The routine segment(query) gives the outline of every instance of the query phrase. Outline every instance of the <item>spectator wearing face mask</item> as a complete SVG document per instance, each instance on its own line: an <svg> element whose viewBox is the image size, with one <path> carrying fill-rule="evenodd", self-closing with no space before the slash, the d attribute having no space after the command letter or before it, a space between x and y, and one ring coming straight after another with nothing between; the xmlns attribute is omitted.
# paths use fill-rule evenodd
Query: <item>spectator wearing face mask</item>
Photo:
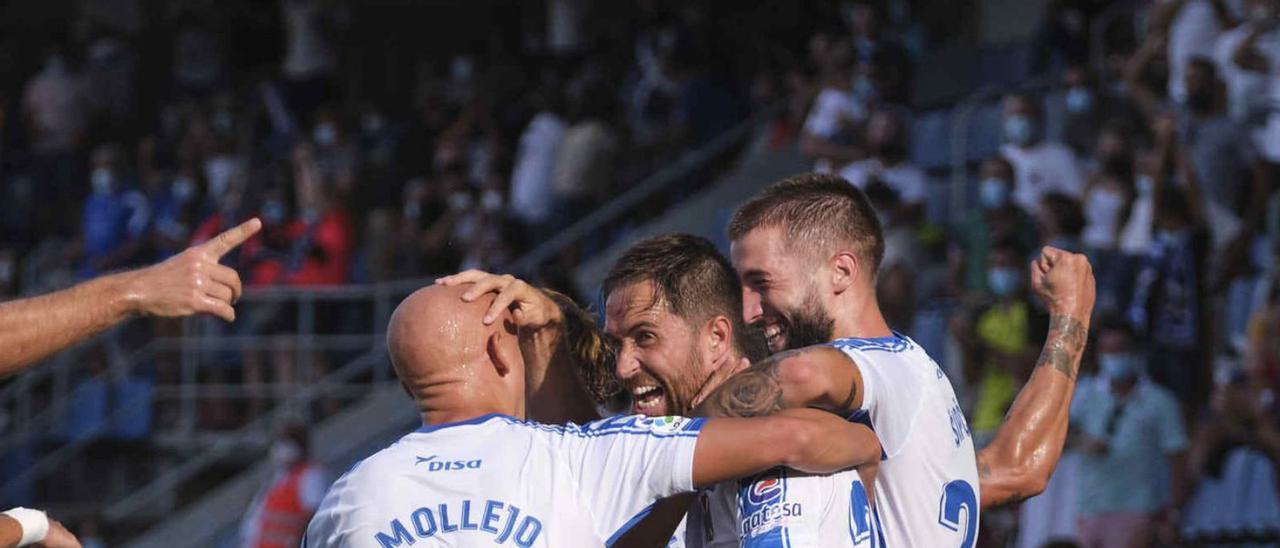
<svg viewBox="0 0 1280 548"><path fill-rule="evenodd" d="M976 383L977 392L970 423L976 443L984 443L994 435L1020 386L1020 379L1025 379L1034 365L1039 351L1036 341L1042 340L1048 329L1048 316L1030 302L1026 289L1027 265L1025 249L1012 240L1002 240L992 247L986 274L990 295L987 302L971 313L958 315L951 325L952 332L963 351L965 378Z"/></svg>
<svg viewBox="0 0 1280 548"><path fill-rule="evenodd" d="M1155 239L1142 262L1135 279L1135 287L1127 315L1130 322L1150 343L1149 372L1153 380L1169 389L1186 405L1195 409L1205 400L1208 375L1205 365L1208 327L1204 296L1208 242L1204 230L1198 226L1192 205L1186 194L1175 188L1160 186L1155 191Z"/></svg>
<svg viewBox="0 0 1280 548"><path fill-rule="evenodd" d="M1114 321L1103 325L1097 336L1098 381L1094 389L1081 389L1071 409L1071 424L1076 434L1074 440L1084 455L1079 471L1078 532L1084 546L1106 548L1124 548L1150 545L1158 523L1177 523L1175 510L1184 499L1187 439L1177 401L1172 393L1144 377L1143 359L1132 332L1122 323ZM1162 539L1159 545L1165 545L1170 539Z"/></svg>
<svg viewBox="0 0 1280 548"><path fill-rule="evenodd" d="M1016 178L1013 198L1018 205L1029 211L1035 210L1038 206L1041 196L1049 192L1059 192L1078 199L1082 193L1084 181L1074 155L1069 148L1059 142L1046 140L1044 136L1043 111L1038 97L1025 93L1016 93L1005 96L1002 123L1002 131L1005 142L1000 151L1015 168Z"/></svg>
<svg viewBox="0 0 1280 548"><path fill-rule="evenodd" d="M1118 250L1119 237L1129 217L1135 198L1136 164L1130 130L1121 122L1108 123L1100 134L1097 146L1097 164L1086 185L1082 206L1085 224L1081 237L1085 250L1089 255L1099 282L1098 306L1103 309L1115 310L1119 305L1131 267Z"/></svg>
<svg viewBox="0 0 1280 548"><path fill-rule="evenodd" d="M91 193L84 203L82 221L82 260L78 273L79 279L88 279L110 270L129 266L140 260L144 242L142 238L150 222L151 210L146 197L129 183L123 171L123 152L117 144L101 145L94 151L90 181Z"/></svg>
<svg viewBox="0 0 1280 548"><path fill-rule="evenodd" d="M912 82L912 59L906 48L894 37L884 31L891 26L876 5L869 2L855 2L845 8L843 13L850 32L856 63L869 69L860 71L859 78L862 82L855 81L855 90L860 91L863 97L894 103L905 102L908 98Z"/></svg>
<svg viewBox="0 0 1280 548"><path fill-rule="evenodd" d="M951 253L952 277L958 292L981 293L987 291L987 271L991 249L997 241L1015 241L1022 249L1032 249L1038 242L1034 220L1012 200L1015 176L1012 164L1000 155L985 160L981 167L978 187L980 208L972 213L962 227L956 250Z"/></svg>
<svg viewBox="0 0 1280 548"><path fill-rule="evenodd" d="M895 217L911 220L917 219L922 215L926 192L927 180L925 172L909 161L907 135L905 121L899 112L888 109L881 109L872 114L867 123L864 138L869 156L865 159L848 164L839 171L840 175L859 188L866 190L870 179L880 180L896 193L899 204Z"/></svg>
<svg viewBox="0 0 1280 548"><path fill-rule="evenodd" d="M281 548L298 546L312 515L326 492L329 482L325 472L318 463L310 460L309 435L304 425L290 424L282 428L268 451L271 469L269 480L255 497L241 523L239 547L248 548Z"/></svg>

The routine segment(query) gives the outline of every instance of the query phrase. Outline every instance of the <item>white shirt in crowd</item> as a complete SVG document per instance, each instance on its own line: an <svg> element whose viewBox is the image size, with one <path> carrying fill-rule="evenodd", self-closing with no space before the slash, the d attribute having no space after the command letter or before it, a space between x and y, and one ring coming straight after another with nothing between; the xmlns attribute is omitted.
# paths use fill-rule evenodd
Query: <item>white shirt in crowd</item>
<svg viewBox="0 0 1280 548"><path fill-rule="evenodd" d="M803 131L825 139L835 139L847 125L864 122L868 115L866 106L850 91L828 87L821 90L814 101L803 127ZM817 172L830 173L835 169L828 160L822 159L814 166Z"/></svg>
<svg viewBox="0 0 1280 548"><path fill-rule="evenodd" d="M876 177L895 191L902 203L922 203L926 198L927 178L924 170L907 162L901 162L893 166L885 166L882 160L875 158L869 158L848 164L840 170L839 174L851 183L864 190L872 177Z"/></svg>
<svg viewBox="0 0 1280 548"><path fill-rule="evenodd" d="M1168 82L1168 94L1174 101L1181 102L1185 100L1184 75L1189 61L1196 57L1212 58L1217 37L1222 28L1210 0L1189 0L1183 6L1173 20L1170 26L1167 50L1169 71Z"/></svg>
<svg viewBox="0 0 1280 548"><path fill-rule="evenodd" d="M1082 173L1075 157L1070 149L1061 143L1048 141L1042 141L1028 147L1020 147L1010 144L1001 146L1001 154L1014 166L1015 180L1013 197L1018 206L1029 212L1033 213L1038 210L1041 197L1046 193L1056 191L1078 199L1082 196L1084 182Z"/></svg>
<svg viewBox="0 0 1280 548"><path fill-rule="evenodd" d="M557 154L565 133L566 124L557 114L543 111L534 116L520 138L512 174L510 210L513 215L528 224L540 223L548 219L552 205L551 188Z"/></svg>
<svg viewBox="0 0 1280 548"><path fill-rule="evenodd" d="M461 422L423 427L359 463L334 483L309 526L304 547L384 548L417 545L462 547L504 545L524 547L602 546L610 544L637 523L659 498L693 490L692 470L694 447L704 420L673 417L620 416L581 425L550 426L493 413Z"/></svg>

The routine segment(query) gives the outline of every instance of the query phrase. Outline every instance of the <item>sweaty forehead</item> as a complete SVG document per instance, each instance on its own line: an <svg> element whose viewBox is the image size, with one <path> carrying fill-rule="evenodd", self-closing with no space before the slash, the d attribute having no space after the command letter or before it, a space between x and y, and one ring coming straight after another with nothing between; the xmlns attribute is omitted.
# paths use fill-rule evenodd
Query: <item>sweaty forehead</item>
<svg viewBox="0 0 1280 548"><path fill-rule="evenodd" d="M605 306L605 332L611 335L620 336L633 325L643 321L658 322L672 314L669 303L658 295L654 283L647 281L641 281L616 288L608 297Z"/></svg>

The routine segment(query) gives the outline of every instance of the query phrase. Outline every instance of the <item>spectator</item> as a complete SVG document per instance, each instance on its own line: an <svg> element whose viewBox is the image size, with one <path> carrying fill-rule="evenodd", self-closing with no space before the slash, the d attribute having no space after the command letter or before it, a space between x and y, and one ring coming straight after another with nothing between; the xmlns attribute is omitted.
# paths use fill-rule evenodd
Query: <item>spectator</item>
<svg viewBox="0 0 1280 548"><path fill-rule="evenodd" d="M1052 246L1078 253L1084 252L1082 236L1086 223L1083 209L1077 200L1063 193L1051 192L1042 196L1037 215L1037 222L1042 245Z"/></svg>
<svg viewBox="0 0 1280 548"><path fill-rule="evenodd" d="M1190 164L1204 191L1206 220L1216 248L1224 247L1248 230L1260 226L1267 193L1266 174L1246 130L1228 115L1214 64L1207 57L1196 57L1188 60L1184 71L1183 100L1177 105L1176 118L1179 140L1190 157ZM1145 77L1152 55L1150 46L1144 46L1131 63L1128 76L1130 87L1153 127L1160 123L1165 111Z"/></svg>
<svg viewBox="0 0 1280 548"><path fill-rule="evenodd" d="M1140 137L1133 128L1142 127L1144 121L1137 107L1127 94L1117 90L1114 86L1103 85L1095 80L1090 73L1087 64L1067 66L1063 73L1063 83L1067 88L1063 97L1065 110L1062 133L1065 143L1081 158L1086 158L1094 154L1099 133L1108 126L1127 127L1130 142Z"/></svg>
<svg viewBox="0 0 1280 548"><path fill-rule="evenodd" d="M54 154L71 152L80 142L88 123L88 107L82 87L82 80L79 74L73 72L62 48L55 47L49 52L42 69L25 85L22 110L31 136L31 147L37 154Z"/></svg>
<svg viewBox="0 0 1280 548"><path fill-rule="evenodd" d="M1032 249L1039 241L1036 234L1036 226L1032 218L1013 201L1014 170L1009 161L999 155L985 160L981 166L979 189L980 209L971 213L962 228L956 250L952 254L951 265L956 293L963 291L981 294L988 291L987 278L991 249L996 242L1015 241L1021 249Z"/></svg>
<svg viewBox="0 0 1280 548"><path fill-rule="evenodd" d="M1187 440L1177 401L1169 391L1149 381L1143 373L1142 357L1132 333L1121 323L1104 324L1098 331L1097 346L1100 374L1098 390L1081 390L1072 409L1072 426L1077 430L1076 442L1085 454L1080 469L1079 534L1084 547L1123 548L1149 545L1158 524L1169 519L1184 497L1184 476ZM1169 539L1161 538L1159 544L1167 544Z"/></svg>
<svg viewBox="0 0 1280 548"><path fill-rule="evenodd" d="M538 110L521 135L511 177L510 214L524 226L532 242L542 241L549 236L547 228L552 212L551 191L556 159L566 130L566 125L563 116L563 102L554 88L548 86L536 94L535 101Z"/></svg>
<svg viewBox="0 0 1280 548"><path fill-rule="evenodd" d="M1209 415L1200 421L1196 428L1190 452L1190 477L1196 489L1186 509L1183 528L1186 533L1212 535L1221 531L1263 531L1280 529L1280 494L1277 490L1277 468L1275 463L1280 461L1280 432L1272 416L1266 411L1261 393L1242 370L1223 362L1217 375Z"/></svg>
<svg viewBox="0 0 1280 548"><path fill-rule="evenodd" d="M554 202L552 226L557 229L569 226L613 191L612 185L617 175L618 139L610 123L613 99L603 86L603 82L585 81L580 83L572 101L576 111L572 114L573 122L565 132L563 141L557 153L551 188Z"/></svg>
<svg viewBox="0 0 1280 548"><path fill-rule="evenodd" d="M896 215L906 220L917 220L922 216L927 187L927 179L924 171L908 160L908 130L901 114L894 110L882 109L872 114L867 123L864 138L868 157L845 166L839 171L840 175L856 186L865 190L870 180L877 179L888 185L897 195L901 210Z"/></svg>
<svg viewBox="0 0 1280 548"><path fill-rule="evenodd" d="M315 109L331 99L335 84L332 80L337 67L337 55L332 41L341 28L342 15L320 0L281 0L286 41L286 48L282 71L284 77L287 99L295 120L305 121L311 119Z"/></svg>
<svg viewBox="0 0 1280 548"><path fill-rule="evenodd" d="M1081 65L1089 61L1090 33L1090 14L1088 9L1093 2L1065 0L1054 0L1045 7L1046 15L1037 27L1032 44L1031 73L1038 75L1066 67Z"/></svg>
<svg viewBox="0 0 1280 548"><path fill-rule="evenodd" d="M1265 102L1269 92L1272 68L1280 58L1280 37L1275 29L1280 9L1275 0L1249 0L1247 17L1243 23L1221 33L1214 44L1212 58L1226 88L1227 96L1228 114L1239 123L1250 124L1258 114L1264 114L1266 106ZM1256 142L1260 149L1263 143Z"/></svg>
<svg viewBox="0 0 1280 548"><path fill-rule="evenodd" d="M311 517L327 490L329 480L320 465L311 459L309 436L305 426L298 424L288 424L281 429L270 447L268 454L272 475L255 497L241 523L240 532L240 545L244 548L276 548L299 545Z"/></svg>
<svg viewBox="0 0 1280 548"><path fill-rule="evenodd" d="M977 392L970 423L976 443L983 444L994 435L1019 388L1020 379L1025 379L1036 362L1038 350L1036 345L1048 332L1048 317L1032 304L1026 290L1026 251L1011 240L995 242L991 250L989 266L986 272L990 298L973 312L957 316L952 324L952 332L963 351L965 378L976 382Z"/></svg>
<svg viewBox="0 0 1280 548"><path fill-rule="evenodd" d="M1116 248L1119 232L1128 216L1128 209L1134 197L1135 161L1131 136L1125 127L1110 123L1098 136L1097 169L1090 177L1084 191L1083 206L1086 224L1082 237L1084 246L1095 256L1112 252Z"/></svg>
<svg viewBox="0 0 1280 548"><path fill-rule="evenodd" d="M1210 57L1219 33L1224 26L1224 17L1213 0L1185 0L1177 2L1168 2L1158 6L1151 15L1151 26L1156 30L1149 35L1149 39L1158 40L1167 39L1168 96L1175 101L1182 102L1190 99L1191 93L1186 84L1186 74L1193 59Z"/></svg>
<svg viewBox="0 0 1280 548"><path fill-rule="evenodd" d="M1204 373L1205 346L1203 342L1207 327L1205 320L1204 295L1207 249L1207 240L1202 228L1196 224L1187 195L1173 188L1157 188L1155 196L1155 217L1156 241L1149 250L1136 277L1134 294L1128 313L1129 320L1150 343L1149 371L1153 380L1171 390L1180 400L1194 409L1204 401L1199 389Z"/></svg>
<svg viewBox="0 0 1280 548"><path fill-rule="evenodd" d="M1016 93L1005 96L1002 123L1003 136L1006 143L1000 150L1013 166L1016 176L1013 200L1025 210L1032 211L1038 208L1042 194L1057 191L1077 199L1081 196L1084 182L1075 158L1069 148L1058 142L1046 140L1044 134L1043 111L1038 98L1026 93Z"/></svg>
<svg viewBox="0 0 1280 548"><path fill-rule="evenodd" d="M669 54L663 64L664 73L675 89L673 110L672 114L674 129L679 138L675 143L686 143L694 146L707 142L734 127L744 117L742 99L736 94L720 70L708 65L711 61L707 53L698 51L693 45L683 44Z"/></svg>
<svg viewBox="0 0 1280 548"><path fill-rule="evenodd" d="M860 126L866 121L869 105L854 91L854 62L851 44L846 40L840 39L830 40L818 35L811 42L811 50L819 65L822 88L814 100L804 124L799 145L800 151L809 159L815 162L814 172L831 172L837 167L862 157L863 153L856 140Z"/></svg>
<svg viewBox="0 0 1280 548"><path fill-rule="evenodd" d="M854 84L855 92L864 102L881 101L893 103L904 103L909 99L913 81L912 67L913 62L907 50L898 40L884 32L890 25L876 5L870 2L859 1L845 7L844 16L851 35L856 65L867 68L860 71Z"/></svg>
<svg viewBox="0 0 1280 548"><path fill-rule="evenodd" d="M84 202L82 224L82 260L77 275L82 280L95 277L104 272L133 265L141 259L144 243L143 236L150 222L151 211L146 197L131 184L124 174L122 151L118 144L101 145L94 151L91 181L92 194Z"/></svg>

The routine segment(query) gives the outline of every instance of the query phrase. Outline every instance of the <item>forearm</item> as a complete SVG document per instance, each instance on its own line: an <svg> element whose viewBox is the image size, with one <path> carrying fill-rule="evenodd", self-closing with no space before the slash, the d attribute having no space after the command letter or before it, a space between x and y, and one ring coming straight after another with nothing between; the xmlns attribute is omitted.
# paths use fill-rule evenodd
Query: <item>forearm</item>
<svg viewBox="0 0 1280 548"><path fill-rule="evenodd" d="M1187 476L1187 453L1183 451L1169 456L1170 505L1174 508L1181 508L1186 501L1189 495Z"/></svg>
<svg viewBox="0 0 1280 548"><path fill-rule="evenodd" d="M594 405L594 400L579 372L593 365L584 362L590 358L574 352L572 339L582 336L577 331L595 327L580 325L581 320L563 311L564 303L557 303L562 309L561 318L556 325L521 334L521 349L526 363L529 416L536 421L553 424L569 422L582 423L600 419ZM572 326L568 322L578 322Z"/></svg>
<svg viewBox="0 0 1280 548"><path fill-rule="evenodd" d="M1036 367L1027 383L1017 396L994 440L977 455L983 508L997 506L1026 499L1042 491L1061 455L1069 424L1069 409L1079 365L1085 344L1089 321L1087 312L1070 315L1062 314L1052 316L1049 333Z"/></svg>
<svg viewBox="0 0 1280 548"><path fill-rule="evenodd" d="M686 515L696 496L692 492L662 499L656 502L647 516L610 546L618 548L650 548L656 546L666 546L681 522Z"/></svg>
<svg viewBox="0 0 1280 548"><path fill-rule="evenodd" d="M99 333L136 313L138 296L135 285L136 272L124 272L91 280L65 290L30 298L0 303L0 375L9 374L65 348Z"/></svg>
<svg viewBox="0 0 1280 548"><path fill-rule="evenodd" d="M19 523L15 520L7 516L0 515L0 548L10 548L18 546L22 538L23 531Z"/></svg>
<svg viewBox="0 0 1280 548"><path fill-rule="evenodd" d="M834 415L805 409L787 409L779 412L780 417L791 417L804 422L805 427L798 428L800 439L796 440L797 452L784 464L794 469L810 473L825 474L877 461L880 455L881 447L875 435L867 426L857 423L852 423Z"/></svg>

